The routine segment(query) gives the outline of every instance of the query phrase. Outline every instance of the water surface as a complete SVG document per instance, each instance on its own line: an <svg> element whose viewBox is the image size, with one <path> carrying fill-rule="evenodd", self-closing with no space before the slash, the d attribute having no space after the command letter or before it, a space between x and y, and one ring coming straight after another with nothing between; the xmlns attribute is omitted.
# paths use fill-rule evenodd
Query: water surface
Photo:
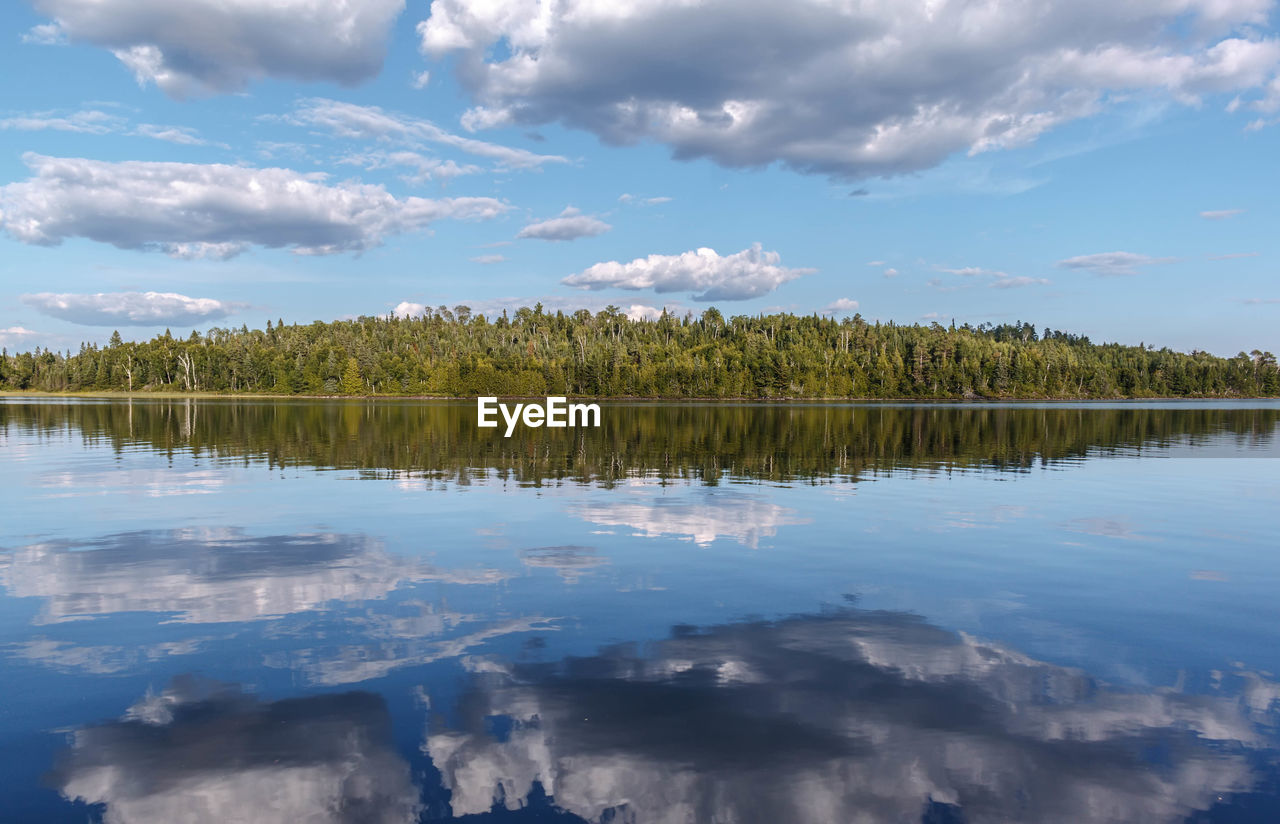
<svg viewBox="0 0 1280 824"><path fill-rule="evenodd" d="M785 822L1273 822L1280 819L1280 562L1274 528L1280 501L1280 405L1273 402L976 405L604 405L600 430L477 430L471 403L7 399L0 406L0 810L12 822L440 821Z"/></svg>

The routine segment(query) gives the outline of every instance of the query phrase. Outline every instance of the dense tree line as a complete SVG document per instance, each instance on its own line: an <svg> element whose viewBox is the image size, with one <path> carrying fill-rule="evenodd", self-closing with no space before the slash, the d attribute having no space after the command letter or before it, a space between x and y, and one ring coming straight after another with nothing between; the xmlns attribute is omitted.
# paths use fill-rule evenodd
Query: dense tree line
<svg viewBox="0 0 1280 824"><path fill-rule="evenodd" d="M900 470L941 471L979 467L1013 471L1083 460L1090 456L1210 444L1256 448L1273 442L1280 423L1280 409L1185 406L1083 408L1073 405L943 405L727 404L606 402L600 428L555 429L519 427L511 437L475 426L475 406L468 402L396 403L150 398L81 403L13 402L0 404L0 435L16 431L59 440L76 431L88 443L126 453L141 448L172 456L186 454L198 460L278 468L333 467L359 471L365 478L416 478L460 485L485 477L536 485L564 481L608 484L634 477L717 483L726 478L776 482L854 480Z"/></svg>
<svg viewBox="0 0 1280 824"><path fill-rule="evenodd" d="M1280 376L1273 353L1256 350L1229 358L1141 345L1093 344L1088 338L1023 323L970 326L869 324L859 316L842 319L784 314L724 317L713 307L697 317L666 314L655 320L632 320L613 306L599 312L546 313L540 305L490 319L463 306L436 309L416 318L376 317L303 325L268 322L265 330L215 328L183 338L166 333L146 342L125 342L115 333L107 346L83 345L77 354L44 350L0 356L0 388L49 391L140 390L297 395L539 396L544 395L692 398L1100 398L1178 396L1280 396Z"/></svg>

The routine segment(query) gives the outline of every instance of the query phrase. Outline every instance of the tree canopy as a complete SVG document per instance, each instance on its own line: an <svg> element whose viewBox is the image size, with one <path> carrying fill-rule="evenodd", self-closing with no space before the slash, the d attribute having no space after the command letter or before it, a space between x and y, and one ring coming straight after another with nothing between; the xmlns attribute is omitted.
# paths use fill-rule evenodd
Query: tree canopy
<svg viewBox="0 0 1280 824"><path fill-rule="evenodd" d="M599 312L547 313L540 305L489 319L465 306L432 310L417 318L369 317L304 325L268 324L265 330L215 328L183 338L168 332L144 342L125 341L116 333L107 345L83 344L77 353L41 350L0 356L0 389L51 391L171 391L294 395L569 396L680 398L866 398L870 399L1221 397L1280 396L1280 378L1274 354L1257 349L1228 358L1143 345L1097 344L1082 336L1025 323L968 325L868 323L859 315L843 319L785 314L723 317L718 310L635 321L613 306Z"/></svg>

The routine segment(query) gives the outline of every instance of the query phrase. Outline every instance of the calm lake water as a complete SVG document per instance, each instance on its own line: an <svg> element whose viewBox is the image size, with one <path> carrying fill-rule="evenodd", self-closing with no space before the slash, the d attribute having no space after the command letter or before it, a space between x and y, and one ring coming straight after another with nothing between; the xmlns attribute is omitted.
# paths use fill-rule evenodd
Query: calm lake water
<svg viewBox="0 0 1280 824"><path fill-rule="evenodd" d="M5 822L409 822L441 820L607 822L1280 822L1280 405L1273 402L973 405L604 405L600 430L476 430L474 404L232 401L7 401L0 403L0 813Z"/></svg>

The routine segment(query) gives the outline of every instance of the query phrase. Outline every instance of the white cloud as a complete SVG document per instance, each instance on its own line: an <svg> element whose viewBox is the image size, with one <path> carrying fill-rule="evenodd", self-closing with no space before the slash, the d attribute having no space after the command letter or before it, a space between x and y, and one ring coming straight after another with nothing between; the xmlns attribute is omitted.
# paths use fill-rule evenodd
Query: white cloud
<svg viewBox="0 0 1280 824"><path fill-rule="evenodd" d="M419 72L415 72L412 77L411 84L412 88L419 90L423 89L429 84L431 75L430 71L423 71Z"/></svg>
<svg viewBox="0 0 1280 824"><path fill-rule="evenodd" d="M157 125L144 123L138 125L134 131L134 134L181 145L201 146L210 145L216 145L222 148L230 148L225 144L212 144L207 140L201 137L196 130L189 127Z"/></svg>
<svg viewBox="0 0 1280 824"><path fill-rule="evenodd" d="M1246 210L1240 209L1228 209L1224 210L1214 210L1202 211L1199 213L1200 217L1210 220L1223 220L1243 213Z"/></svg>
<svg viewBox="0 0 1280 824"><path fill-rule="evenodd" d="M1003 289L1014 288L1036 285L1046 285L1050 283L1049 279L1041 278L1035 278L1027 276L1004 276L994 280L990 283L990 287Z"/></svg>
<svg viewBox="0 0 1280 824"><path fill-rule="evenodd" d="M229 165L131 161L118 163L76 158L55 158L29 153L23 158L35 174L27 180L0 187L0 225L12 237L27 244L56 245L68 238L81 237L127 249L161 249L181 258L196 253L237 251L249 245L291 249L298 254L326 254L372 248L389 236L422 229L439 219L488 219L505 212L509 206L492 198L398 199L379 186L347 182L328 184L323 174L306 174L283 168L255 168Z"/></svg>
<svg viewBox="0 0 1280 824"><path fill-rule="evenodd" d="M0 129L24 131L60 131L91 134L105 134L117 131L126 123L122 117L98 110L85 110L73 112L61 112L52 110L28 113L0 119Z"/></svg>
<svg viewBox="0 0 1280 824"><path fill-rule="evenodd" d="M390 28L404 7L404 0L363 0L359 2L315 2L311 0L135 0L33 0L36 11L54 20L54 24L38 27L42 39L64 38L72 43L87 43L109 49L135 76L140 84L154 83L171 98L239 91L256 78L275 77L306 81L331 81L350 86L371 78L381 70Z"/></svg>
<svg viewBox="0 0 1280 824"><path fill-rule="evenodd" d="M41 333L19 326L12 326L7 328L0 328L0 345L4 345L19 344L24 342L28 339Z"/></svg>
<svg viewBox="0 0 1280 824"><path fill-rule="evenodd" d="M651 289L658 293L694 291L693 299L702 301L717 300L743 300L767 294L787 282L816 270L782 267L778 252L765 252L759 243L743 251L722 257L714 250L706 247L676 255L651 255L625 263L614 261L596 263L582 272L565 278L561 283L586 289L616 288L633 290Z"/></svg>
<svg viewBox="0 0 1280 824"><path fill-rule="evenodd" d="M1025 144L1060 124L1101 112L1118 101L1151 98L1194 104L1213 94L1253 94L1274 81L1280 61L1280 39L1264 34L1271 0L1131 0L1121 3L1052 0L907 3L885 0L850 3L810 0L787 4L722 0L699 2L566 0L556 3L434 0L429 18L418 26L423 51L434 60L454 53L458 76L478 104L462 120L467 128L555 122L592 131L608 143L662 142L680 159L706 157L730 167L756 167L779 161L799 171L846 177L889 176L929 167L958 152L981 152ZM1280 106L1280 84L1252 107Z"/></svg>
<svg viewBox="0 0 1280 824"><path fill-rule="evenodd" d="M843 297L835 300L822 308L821 313L825 315L846 314L858 311L860 305L858 301Z"/></svg>
<svg viewBox="0 0 1280 824"><path fill-rule="evenodd" d="M896 268L890 267L883 270L883 276L886 278L893 278L897 277L900 273Z"/></svg>
<svg viewBox="0 0 1280 824"><path fill-rule="evenodd" d="M580 214L578 210L571 206L563 210L557 217L532 223L526 226L517 234L517 238L538 239L553 241L571 241L579 238L598 236L610 230L613 226L594 217Z"/></svg>
<svg viewBox="0 0 1280 824"><path fill-rule="evenodd" d="M459 165L455 161L442 159L407 150L386 152L378 151L348 155L338 159L338 163L359 166L367 170L376 170L396 168L407 168L410 172L400 177L407 182L422 183L431 180L448 181L460 176L478 173L484 171L481 167L471 164Z"/></svg>
<svg viewBox="0 0 1280 824"><path fill-rule="evenodd" d="M624 193L618 197L618 203L640 205L644 206L653 205L659 205L671 202L674 198L668 196L640 197L628 193Z"/></svg>
<svg viewBox="0 0 1280 824"><path fill-rule="evenodd" d="M182 324L196 323L221 319L245 307L245 304L217 300L210 298L194 298L175 293L145 292L117 292L119 293L71 294L41 293L22 295L22 301L43 314L83 325L112 326Z"/></svg>
<svg viewBox="0 0 1280 824"><path fill-rule="evenodd" d="M471 155L492 160L502 168L519 169L534 169L546 163L564 163L567 159L553 155L545 155L454 134L443 129L430 121L386 110L375 106L365 106L322 98L312 98L299 101L293 112L279 118L290 124L321 129L342 138L396 142L412 146L427 143L446 146Z"/></svg>
<svg viewBox="0 0 1280 824"><path fill-rule="evenodd" d="M510 315L522 307L532 308L538 304L542 304L544 312L550 314L561 312L570 315L579 310L585 310L593 313L601 311L610 306L617 308L633 320L645 319L652 320L659 318L664 310L673 315L681 312L681 304L677 301L665 302L662 307L639 304L632 304L621 310L613 300L598 297L571 295L543 295L539 296L488 298L476 300L462 300L471 307L474 316L482 314L489 318L499 317L504 311ZM420 315L429 307L423 304L403 302L392 311L403 316ZM448 304L452 305L461 301L450 298Z"/></svg>
<svg viewBox="0 0 1280 824"><path fill-rule="evenodd" d="M392 310L392 314L397 317L406 318L422 317L429 309L425 304L403 301L395 306Z"/></svg>
<svg viewBox="0 0 1280 824"><path fill-rule="evenodd" d="M1243 253L1230 253L1215 255L1211 255L1207 258L1210 260L1226 260L1248 258L1258 257L1261 254L1257 252L1245 252Z"/></svg>
<svg viewBox="0 0 1280 824"><path fill-rule="evenodd" d="M62 45L66 42L61 29L55 22L48 24L41 24L34 26L26 32L22 34L20 39L22 43L36 45Z"/></svg>
<svg viewBox="0 0 1280 824"><path fill-rule="evenodd" d="M1175 258L1158 258L1130 252L1116 251L1074 257L1059 261L1056 265L1062 268L1091 271L1097 274L1111 276L1137 274L1137 267L1173 263Z"/></svg>
<svg viewBox="0 0 1280 824"><path fill-rule="evenodd" d="M945 272L965 277L991 276L998 277L1008 277L1007 273L1001 271L969 266L960 268L940 268L939 271Z"/></svg>
<svg viewBox="0 0 1280 824"><path fill-rule="evenodd" d="M1280 298L1249 298L1242 301L1247 305L1267 305L1280 304Z"/></svg>
<svg viewBox="0 0 1280 824"><path fill-rule="evenodd" d="M625 311L626 316L633 321L638 321L642 320L653 321L660 319L664 311L662 308L640 304L631 304Z"/></svg>
<svg viewBox="0 0 1280 824"><path fill-rule="evenodd" d="M477 263L487 265L500 263L506 261L506 256L499 254L488 254L472 257L470 260Z"/></svg>
<svg viewBox="0 0 1280 824"><path fill-rule="evenodd" d="M866 265L870 266L877 267L885 265L886 261L878 260L871 260L873 261L868 261Z"/></svg>

